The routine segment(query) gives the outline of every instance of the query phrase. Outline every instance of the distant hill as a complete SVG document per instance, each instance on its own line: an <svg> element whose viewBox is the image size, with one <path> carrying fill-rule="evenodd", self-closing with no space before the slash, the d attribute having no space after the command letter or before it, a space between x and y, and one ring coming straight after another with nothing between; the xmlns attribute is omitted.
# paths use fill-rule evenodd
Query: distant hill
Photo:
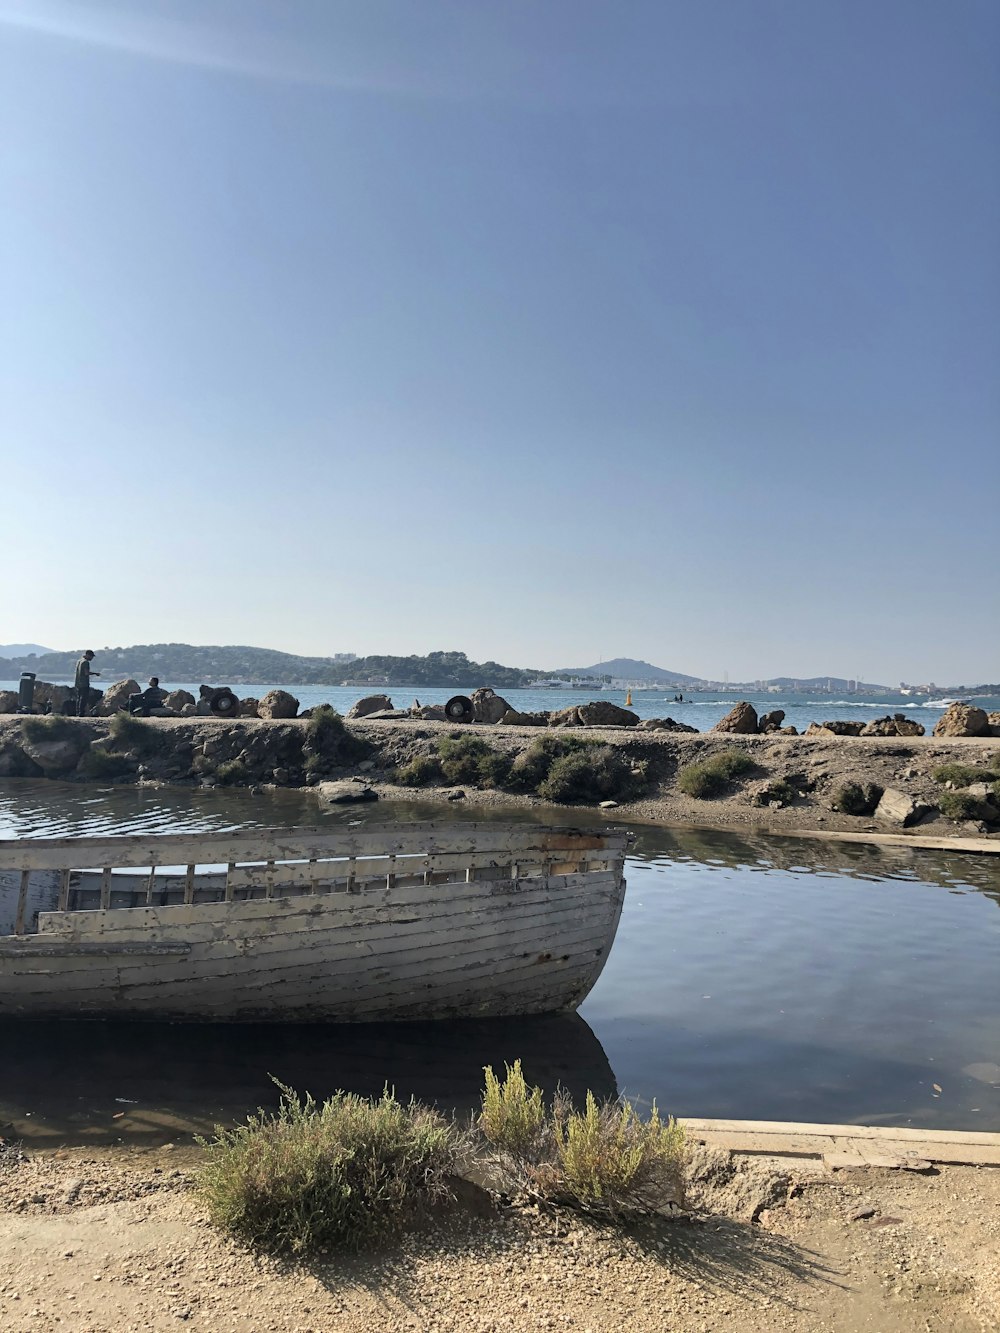
<svg viewBox="0 0 1000 1333"><path fill-rule="evenodd" d="M605 676L635 680L645 680L661 682L665 684L694 684L701 683L702 678L675 671L660 668L641 660L622 658L616 658L587 667L562 669L554 674L598 677Z"/></svg>
<svg viewBox="0 0 1000 1333"><path fill-rule="evenodd" d="M142 681L155 673L167 687L172 682L241 685L338 685L355 681L378 687L405 685L463 689L491 685L499 690L526 685L543 673L489 663L475 663L459 652L433 652L423 657L371 656L344 662L325 657L307 657L251 646L201 646L167 643L95 649L94 670L101 673L101 685L127 677ZM14 680L23 669L36 672L40 678L58 682L71 680L81 647L71 651L44 653L36 657L10 656L0 657L0 679Z"/></svg>
<svg viewBox="0 0 1000 1333"><path fill-rule="evenodd" d="M0 658L17 658L32 655L40 656L57 651L37 644L26 643L28 644L0 644Z"/></svg>

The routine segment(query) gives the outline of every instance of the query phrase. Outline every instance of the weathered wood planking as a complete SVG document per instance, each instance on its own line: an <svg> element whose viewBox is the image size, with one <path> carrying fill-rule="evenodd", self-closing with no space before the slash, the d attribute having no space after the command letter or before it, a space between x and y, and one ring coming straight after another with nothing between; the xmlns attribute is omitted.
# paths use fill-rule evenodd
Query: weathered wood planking
<svg viewBox="0 0 1000 1333"><path fill-rule="evenodd" d="M35 911L38 932L0 939L0 1015L169 1018L194 1021L312 1019L355 1021L542 1013L576 1007L604 967L622 909L625 834L430 824L381 830L319 832L237 835L99 840L54 840L31 865L19 865L7 846L0 862L20 886L45 875L47 896ZM156 874L157 864L184 867L179 873ZM197 873L197 865L225 866L218 872ZM111 873L112 867L142 869L142 874ZM28 893L18 892L26 919ZM174 906L156 901L172 894Z"/></svg>
<svg viewBox="0 0 1000 1333"><path fill-rule="evenodd" d="M378 856L447 852L474 854L484 848L492 854L525 850L581 852L613 849L624 854L628 833L554 829L548 830L531 825L504 826L429 822L354 829L290 830L286 828L219 833L147 835L106 838L70 838L0 841L0 870L73 869L183 864L210 865L252 861L294 861L325 857Z"/></svg>

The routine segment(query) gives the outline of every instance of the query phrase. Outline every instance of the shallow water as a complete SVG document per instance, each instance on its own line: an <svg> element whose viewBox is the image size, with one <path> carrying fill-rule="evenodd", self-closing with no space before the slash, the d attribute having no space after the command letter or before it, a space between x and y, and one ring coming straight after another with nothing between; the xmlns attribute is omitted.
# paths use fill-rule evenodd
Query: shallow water
<svg viewBox="0 0 1000 1333"><path fill-rule="evenodd" d="M610 1095L616 1090L679 1115L896 1124L1000 1130L1000 859L912 849L639 827L627 870L628 889L619 933L604 973L575 1018L380 1029L151 1027L0 1024L5 1059L0 1074L0 1117L33 1137L167 1137L275 1100L268 1073L321 1096L341 1085L376 1092L387 1079L400 1091L467 1108L475 1099L482 1066L522 1056L529 1076L551 1088L558 1081ZM8 781L0 784L0 837L199 829L441 818L441 806L324 807L307 793L113 788ZM460 806L448 818L534 819L536 812L490 812ZM579 824L594 816L566 809L544 819Z"/></svg>

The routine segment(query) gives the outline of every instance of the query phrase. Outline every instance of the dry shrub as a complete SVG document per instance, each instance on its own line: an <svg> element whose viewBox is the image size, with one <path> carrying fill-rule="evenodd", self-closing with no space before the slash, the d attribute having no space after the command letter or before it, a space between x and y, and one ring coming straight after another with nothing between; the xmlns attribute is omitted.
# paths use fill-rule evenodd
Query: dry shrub
<svg viewBox="0 0 1000 1333"><path fill-rule="evenodd" d="M387 1088L378 1101L340 1092L319 1106L310 1095L303 1098L279 1083L282 1095L278 1113L259 1112L235 1129L218 1128L212 1141L199 1140L207 1155L196 1185L213 1224L241 1240L273 1252L300 1254L327 1247L357 1250L393 1234L420 1208L449 1194L445 1182L454 1165L460 1136L440 1114L415 1102L403 1106Z"/></svg>
<svg viewBox="0 0 1000 1333"><path fill-rule="evenodd" d="M854 816L870 815L876 809L883 794L883 788L877 784L849 782L840 786L835 792L831 801L831 808L838 812Z"/></svg>
<svg viewBox="0 0 1000 1333"><path fill-rule="evenodd" d="M524 1078L520 1060L515 1060L514 1066L506 1066L506 1077L502 1080L497 1078L491 1066L484 1067L485 1089L482 1100L482 1109L477 1122L479 1128L486 1140L499 1151L524 1155L533 1153L544 1131L546 1116L541 1088L536 1087L529 1089Z"/></svg>
<svg viewBox="0 0 1000 1333"><path fill-rule="evenodd" d="M654 1103L649 1121L641 1120L630 1103L620 1100L598 1102L588 1091L584 1112L575 1111L568 1093L558 1089L550 1113L545 1110L541 1088L527 1086L518 1060L500 1081L488 1066L478 1129L489 1145L488 1168L502 1188L616 1219L628 1214L655 1212L683 1202L686 1151L683 1127L671 1118L664 1124Z"/></svg>

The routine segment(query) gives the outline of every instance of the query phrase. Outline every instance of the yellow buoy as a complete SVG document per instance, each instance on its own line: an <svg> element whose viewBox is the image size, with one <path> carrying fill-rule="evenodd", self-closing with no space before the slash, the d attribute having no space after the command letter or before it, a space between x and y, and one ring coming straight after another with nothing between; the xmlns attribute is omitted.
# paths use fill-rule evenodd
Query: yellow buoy
<svg viewBox="0 0 1000 1333"><path fill-rule="evenodd" d="M629 689L626 696L626 707L632 707L632 701L631 690Z"/></svg>

